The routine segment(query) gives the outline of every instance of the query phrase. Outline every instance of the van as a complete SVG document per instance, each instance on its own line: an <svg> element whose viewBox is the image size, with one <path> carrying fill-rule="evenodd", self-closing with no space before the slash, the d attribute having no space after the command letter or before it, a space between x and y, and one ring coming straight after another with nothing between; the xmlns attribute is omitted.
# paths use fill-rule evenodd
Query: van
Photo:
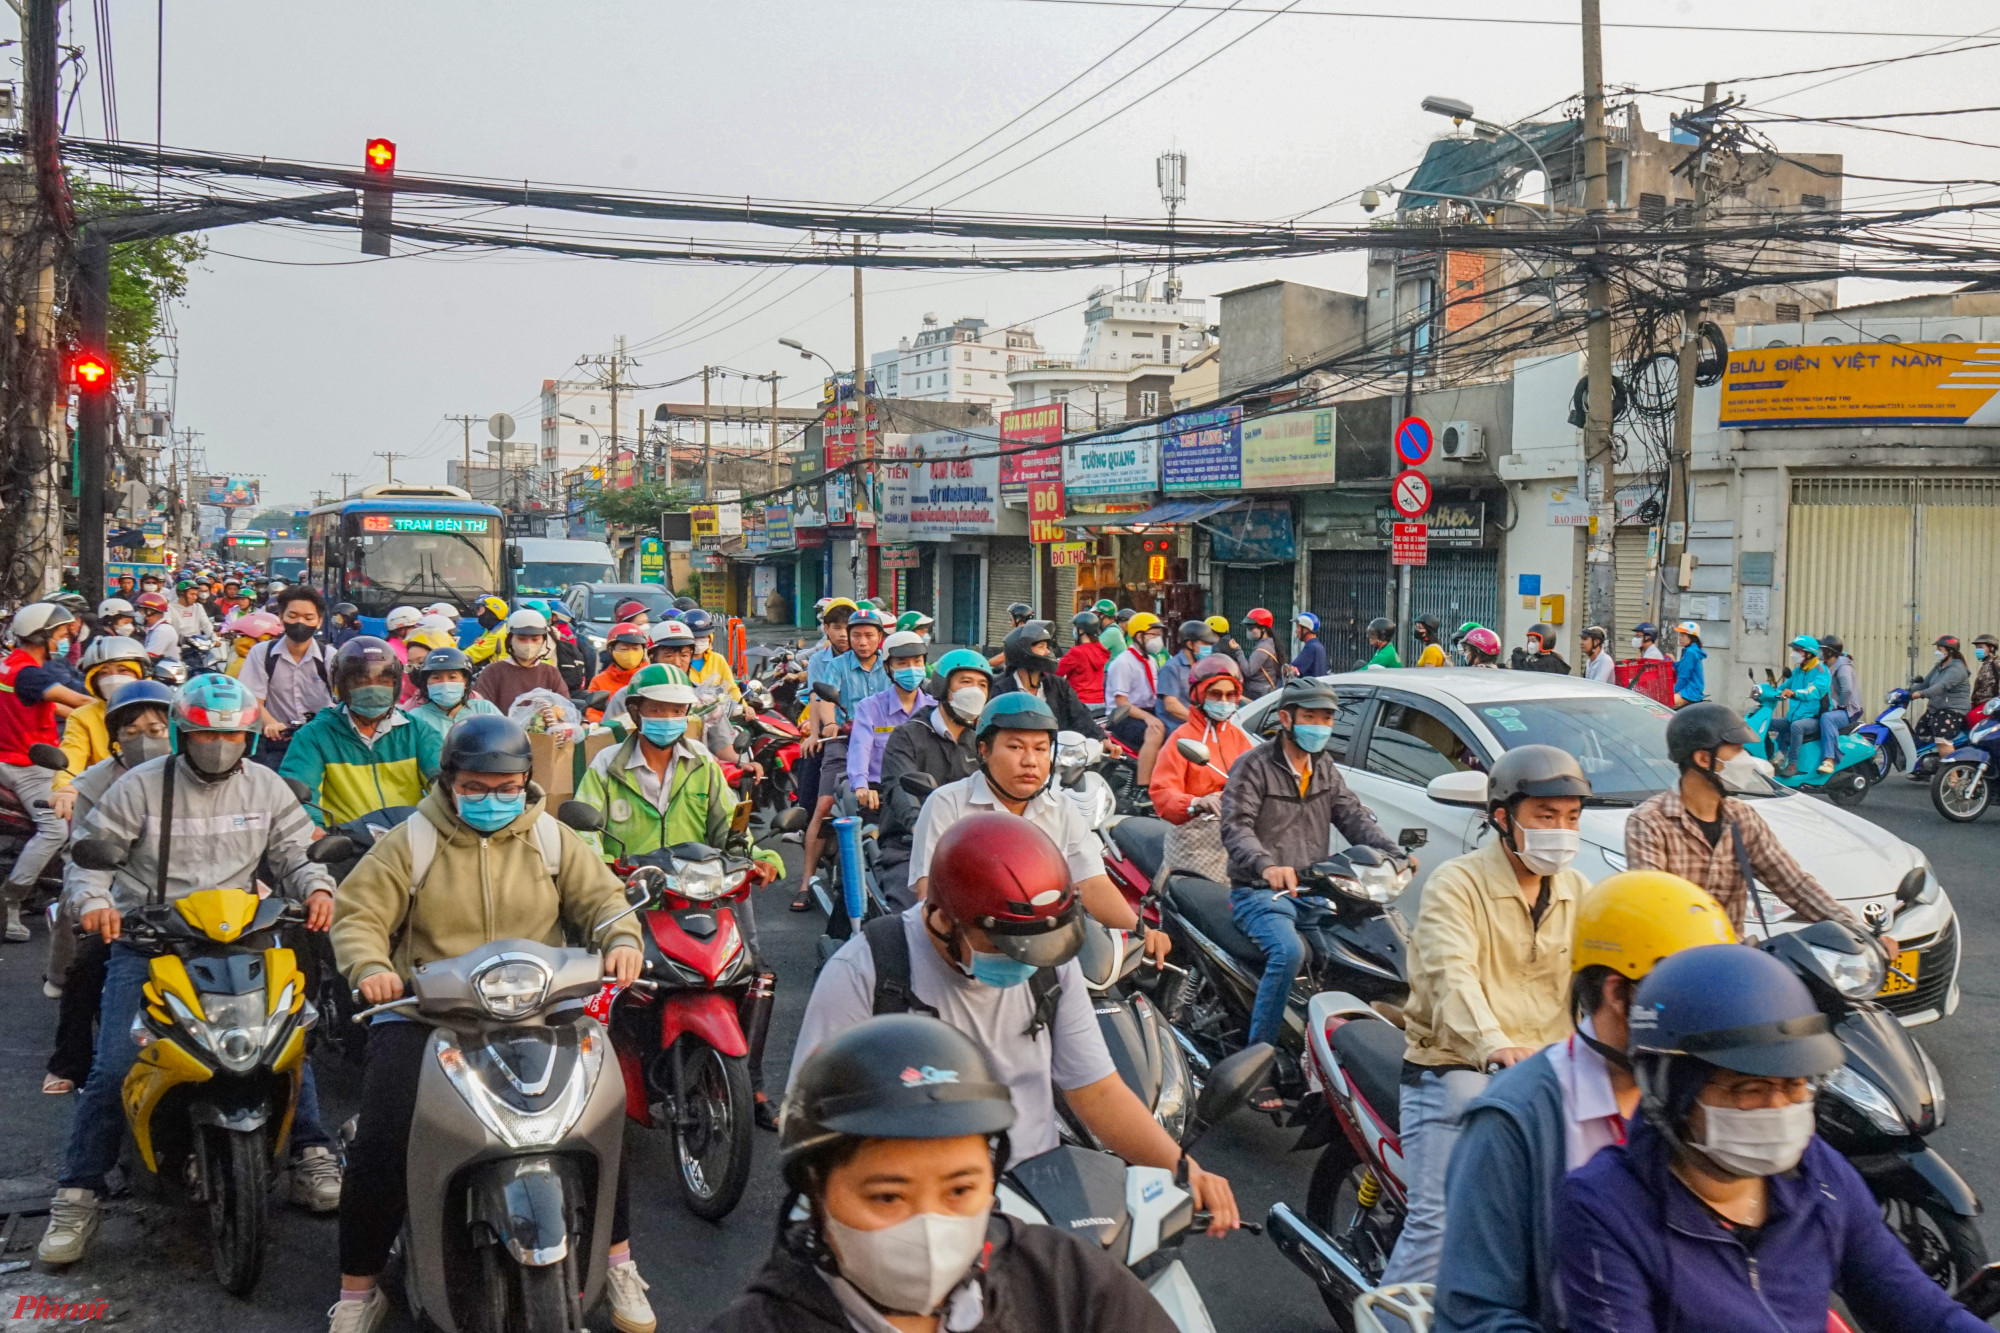
<svg viewBox="0 0 2000 1333"><path fill-rule="evenodd" d="M606 544L600 541L524 537L515 539L523 558L523 567L517 571L517 589L522 596L559 596L573 584L615 581L617 577L615 558Z"/></svg>

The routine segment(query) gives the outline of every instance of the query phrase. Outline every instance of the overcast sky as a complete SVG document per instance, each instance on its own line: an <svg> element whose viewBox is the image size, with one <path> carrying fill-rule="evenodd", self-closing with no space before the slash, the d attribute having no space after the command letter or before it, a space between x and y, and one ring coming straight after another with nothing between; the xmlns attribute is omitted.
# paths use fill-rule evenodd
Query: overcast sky
<svg viewBox="0 0 2000 1333"><path fill-rule="evenodd" d="M1268 219L1342 200L1314 220L1359 222L1358 190L1405 174L1448 123L1418 110L1427 92L1467 99L1486 117L1510 121L1557 103L1581 85L1575 27L1284 15L1200 11L1002 0L730 0L726 3L487 0L297 5L258 0L165 0L164 140L174 146L357 164L366 137L396 139L401 169L622 187L863 203L882 197L996 129L1158 19L1157 26L1049 106L931 178L934 183L1020 136L1209 22L1104 96L955 183L894 198L939 205L1158 88L1144 103L959 203L963 206L1117 215L1158 211L1153 158L1170 146L1189 155L1189 215ZM786 374L790 402L814 401L817 370L775 344L797 336L845 366L853 357L849 270L756 271L495 255L360 260L356 235L244 227L218 233L180 313L179 425L199 430L215 470L264 474L266 500L303 502L341 470L380 480L383 451L397 451L399 480L440 480L461 439L445 413L513 411L533 439L540 383L626 335L649 384L713 364ZM1876 58L1940 45L1941 38L1613 29L1605 34L1607 81L1647 89ZM866 311L871 352L915 332L924 313L1035 323L1043 346L1069 356L1082 340L1081 301L1101 274L871 274ZM1740 85L1759 104L1802 116L1988 105L2000 66L1998 49L1884 67L1788 96L1833 75ZM1969 34L1997 14L1960 3L1605 0L1607 21ZM2000 151L1806 124L1770 129L1787 149L1846 152L1849 171L1906 177L1996 176ZM130 140L153 138L156 56L153 0L112 0L119 129ZM1301 9L1572 20L1576 0L1303 0ZM1280 276L1359 291L1358 258L1200 267L1184 274L1190 297ZM2000 116L1975 115L1897 124L2000 145ZM96 60L67 128L103 133ZM1929 202L1940 193L1850 181L1846 193ZM89 6L70 4L70 39L95 50ZM1662 126L1669 103L1646 98L1645 122ZM729 382L717 398L766 392ZM699 384L639 398L699 395Z"/></svg>

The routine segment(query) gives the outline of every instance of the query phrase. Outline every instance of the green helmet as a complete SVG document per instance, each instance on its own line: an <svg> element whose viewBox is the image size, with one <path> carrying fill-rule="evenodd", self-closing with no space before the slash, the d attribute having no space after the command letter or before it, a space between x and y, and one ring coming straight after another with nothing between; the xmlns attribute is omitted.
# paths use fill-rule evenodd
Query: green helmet
<svg viewBox="0 0 2000 1333"><path fill-rule="evenodd" d="M932 676L941 681L948 678L952 673L962 670L974 670L991 679L992 669L984 656L969 649L953 649L944 655L932 666Z"/></svg>
<svg viewBox="0 0 2000 1333"><path fill-rule="evenodd" d="M1818 640L1809 635L1801 634L1790 641L1789 647L1800 649L1812 657L1817 657L1821 655L1821 646Z"/></svg>
<svg viewBox="0 0 2000 1333"><path fill-rule="evenodd" d="M1034 730L1047 732L1052 738L1059 730L1059 725L1050 707L1038 697L1021 690L993 696L981 711L975 726L975 739L983 741L995 730Z"/></svg>
<svg viewBox="0 0 2000 1333"><path fill-rule="evenodd" d="M634 674L627 687L627 704L628 710L640 699L669 703L692 705L697 702L698 695L687 673L680 668L662 663L654 663L644 667Z"/></svg>
<svg viewBox="0 0 2000 1333"><path fill-rule="evenodd" d="M1115 603L1111 599L1106 598L1097 600L1091 609L1100 616L1108 619L1116 617L1118 609Z"/></svg>
<svg viewBox="0 0 2000 1333"><path fill-rule="evenodd" d="M920 632L934 624L933 618L919 611L911 610L903 613L897 618L894 627L895 632Z"/></svg>

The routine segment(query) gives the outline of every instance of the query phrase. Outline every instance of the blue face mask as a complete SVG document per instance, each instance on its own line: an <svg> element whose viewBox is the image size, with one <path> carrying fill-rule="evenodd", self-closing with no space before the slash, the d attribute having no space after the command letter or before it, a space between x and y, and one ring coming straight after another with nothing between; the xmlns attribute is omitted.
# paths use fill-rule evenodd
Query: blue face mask
<svg viewBox="0 0 2000 1333"><path fill-rule="evenodd" d="M991 987L1004 989L1022 985L1030 979L1037 969L1001 954L991 954L973 951L971 961L971 972L974 980Z"/></svg>
<svg viewBox="0 0 2000 1333"><path fill-rule="evenodd" d="M911 668L907 669L899 669L891 673L892 678L898 687L905 691L913 691L921 684L925 673L920 669Z"/></svg>
<svg viewBox="0 0 2000 1333"><path fill-rule="evenodd" d="M705 662L706 653L697 653L690 659L689 672L698 672L702 670Z"/></svg>
<svg viewBox="0 0 2000 1333"><path fill-rule="evenodd" d="M1235 701L1205 701L1202 706L1205 713L1212 719L1218 721L1228 720L1237 710L1239 706Z"/></svg>
<svg viewBox="0 0 2000 1333"><path fill-rule="evenodd" d="M449 709L454 708L462 702L466 691L466 685L460 682L439 682L428 685L426 692L430 701L442 708Z"/></svg>
<svg viewBox="0 0 2000 1333"><path fill-rule="evenodd" d="M1332 730L1331 725L1315 725L1295 723L1291 729L1294 741L1303 751L1316 754L1322 751L1330 741Z"/></svg>
<svg viewBox="0 0 2000 1333"><path fill-rule="evenodd" d="M351 689L349 693L349 707L354 714L363 718L375 718L386 714L394 705L396 694L395 687L388 685L366 685Z"/></svg>
<svg viewBox="0 0 2000 1333"><path fill-rule="evenodd" d="M1192 653L1194 660L1200 660L1209 656L1212 651L1212 646L1205 644L1198 643L1192 647Z"/></svg>
<svg viewBox="0 0 2000 1333"><path fill-rule="evenodd" d="M641 733L646 741L658 747L669 747L677 743L686 732L688 719L684 716L669 718L648 717L641 719Z"/></svg>
<svg viewBox="0 0 2000 1333"><path fill-rule="evenodd" d="M510 796L494 794L471 796L455 793L456 806L461 819L476 830L491 833L506 827L522 814L525 808L526 792Z"/></svg>

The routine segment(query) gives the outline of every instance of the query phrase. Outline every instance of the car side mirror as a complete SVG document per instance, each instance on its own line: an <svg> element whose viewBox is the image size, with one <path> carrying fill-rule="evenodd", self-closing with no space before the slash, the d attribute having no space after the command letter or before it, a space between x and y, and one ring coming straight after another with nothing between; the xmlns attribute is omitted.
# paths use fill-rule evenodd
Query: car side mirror
<svg viewBox="0 0 2000 1333"><path fill-rule="evenodd" d="M596 832L604 829L605 821L602 812L595 807L581 801L571 800L560 803L555 815L559 822L577 832Z"/></svg>
<svg viewBox="0 0 2000 1333"><path fill-rule="evenodd" d="M313 842L307 852L307 860L315 864L326 865L351 859L357 854L357 846L353 839L343 834L330 834Z"/></svg>
<svg viewBox="0 0 2000 1333"><path fill-rule="evenodd" d="M57 772L66 771L70 768L70 761L67 753L58 746L45 743L35 743L28 748L28 758L33 766Z"/></svg>
<svg viewBox="0 0 2000 1333"><path fill-rule="evenodd" d="M782 833L799 832L807 828L811 821L811 813L800 806L792 806L781 813L772 823L772 828Z"/></svg>
<svg viewBox="0 0 2000 1333"><path fill-rule="evenodd" d="M1441 804L1464 808L1484 809L1487 803L1489 786L1486 774L1472 769L1440 775L1431 780L1426 789L1428 798Z"/></svg>
<svg viewBox="0 0 2000 1333"><path fill-rule="evenodd" d="M1199 767L1207 767L1211 761L1210 751L1204 743L1190 739L1183 738L1176 742L1176 748L1181 757L1190 763Z"/></svg>
<svg viewBox="0 0 2000 1333"><path fill-rule="evenodd" d="M84 839L72 843L69 849L71 860L85 869L103 871L116 870L124 864L127 855L115 844L101 839Z"/></svg>

